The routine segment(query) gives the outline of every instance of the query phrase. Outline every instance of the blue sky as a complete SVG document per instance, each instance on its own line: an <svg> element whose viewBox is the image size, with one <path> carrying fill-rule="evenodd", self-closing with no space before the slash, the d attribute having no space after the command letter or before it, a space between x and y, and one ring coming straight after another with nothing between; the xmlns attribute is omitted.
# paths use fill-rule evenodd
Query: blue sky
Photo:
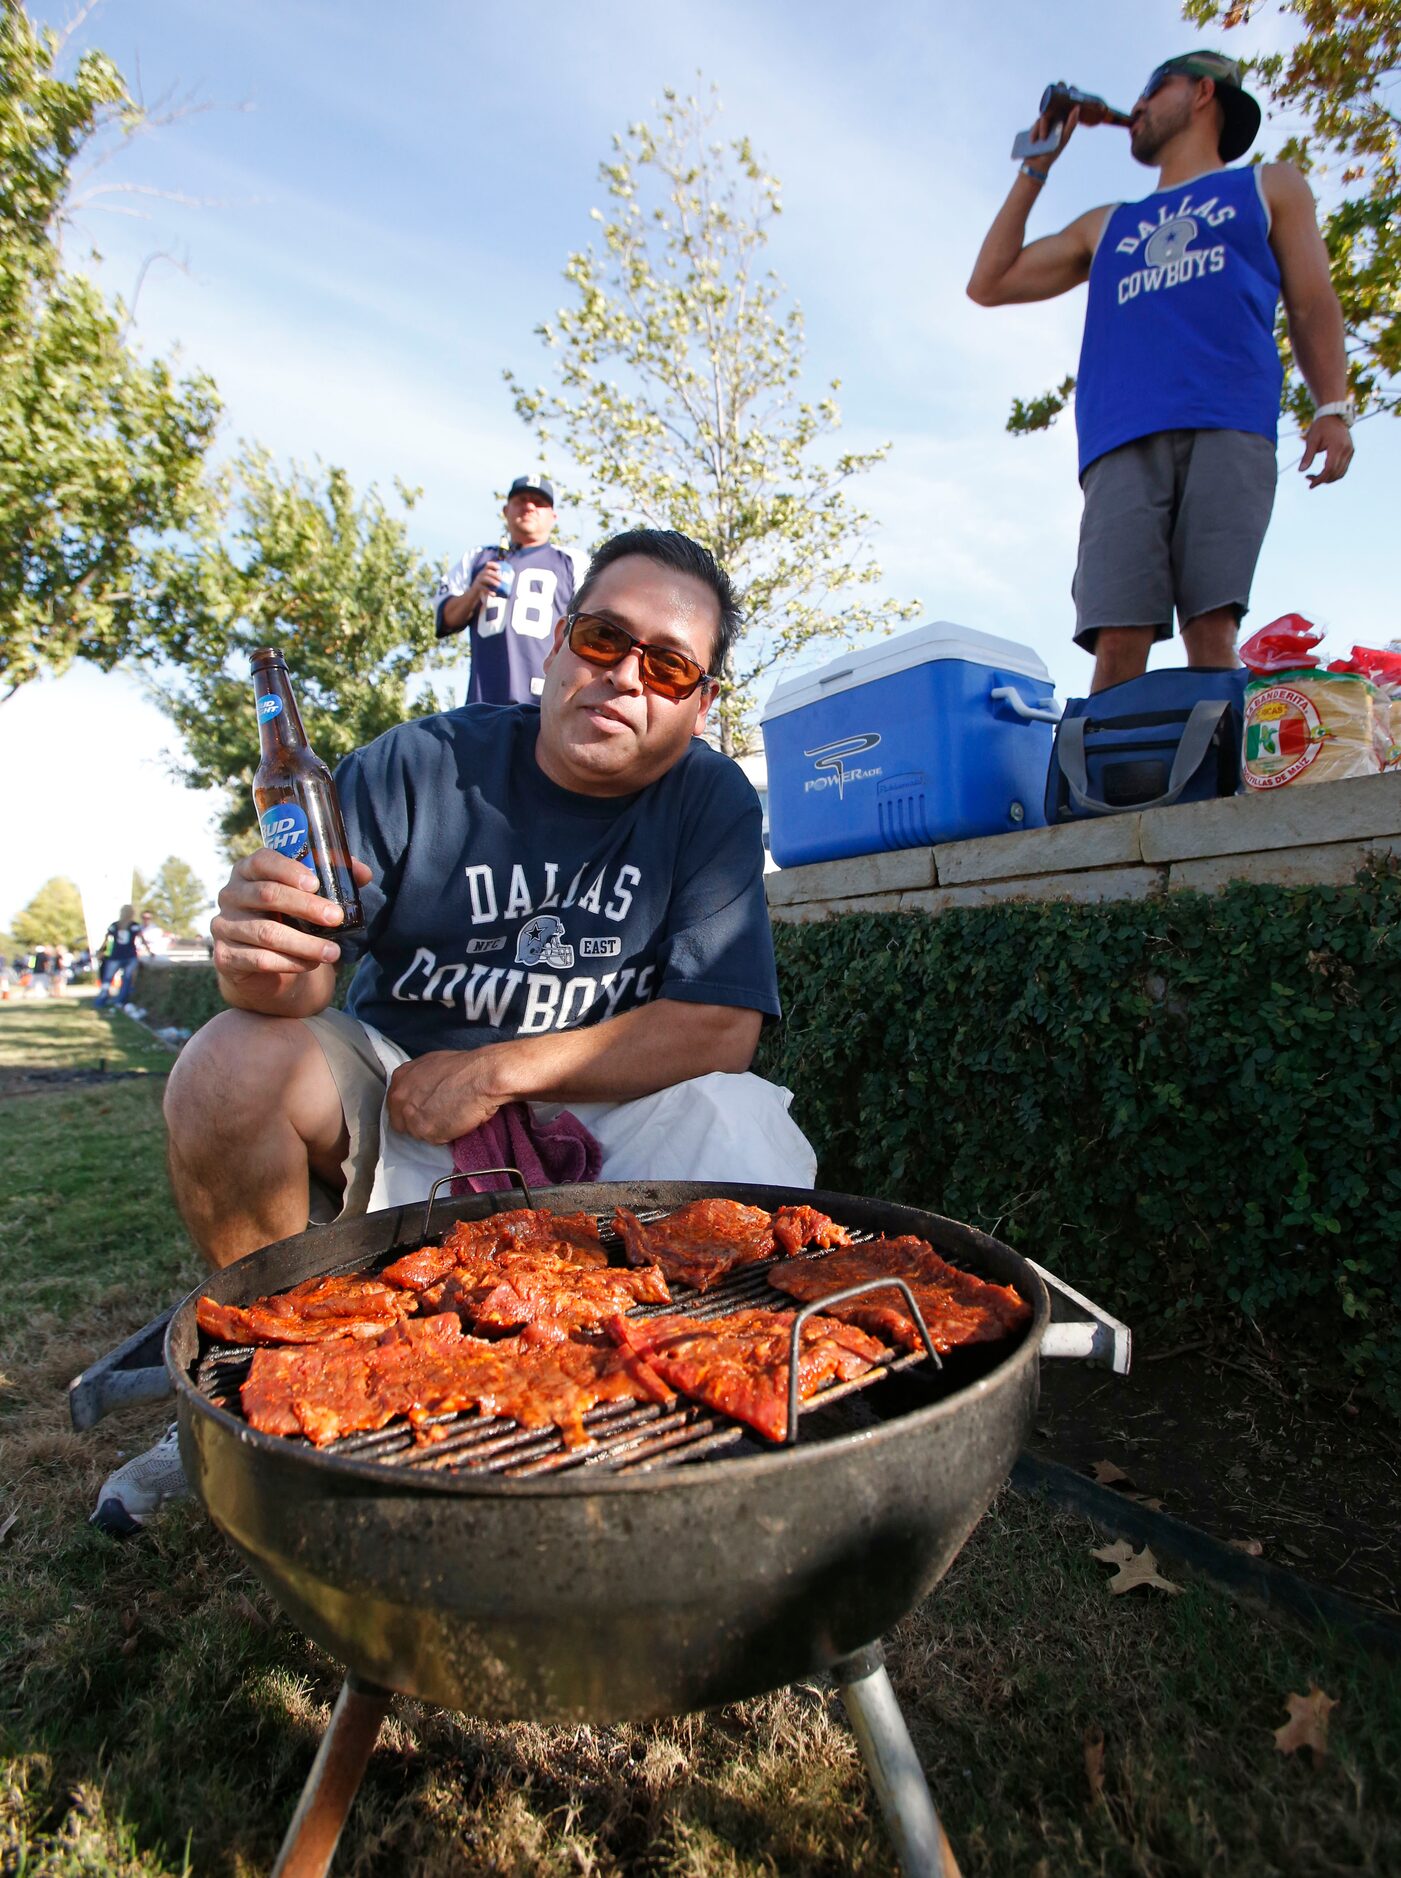
<svg viewBox="0 0 1401 1878"><path fill-rule="evenodd" d="M84 19L72 44L107 49L149 102L192 93L208 107L142 139L87 181L67 250L74 265L96 244L104 281L129 299L146 261L135 326L141 343L212 371L226 403L225 440L257 439L281 459L326 460L389 492L395 476L424 488L412 532L434 561L490 538L501 487L535 456L500 377L506 365L537 383L546 359L532 329L565 299L561 270L569 250L588 243L611 134L645 115L663 87L719 86L727 131L748 134L784 187L771 261L805 311L811 389L840 376L845 444L893 443L890 460L860 486L889 593L922 601L922 613L1027 642L1042 654L1064 696L1084 691L1089 662L1069 644L1078 505L1072 427L1022 441L1003 431L1011 397L1038 391L1075 366L1084 293L1032 308L980 310L962 292L976 246L1013 176L1008 149L1048 78L1064 77L1127 107L1157 60L1199 41L1240 53L1266 42L1271 23L1201 41L1170 0L1083 0L1071 11L1024 0L978 5L705 0L707 4L539 3L529 9L410 0L392 10L365 0L107 0ZM0 715L0 792L19 801L59 734L78 744L76 770L40 829L7 829L0 926L48 876L126 853L147 873L175 851L215 884L223 875L205 801L167 777L172 734L132 676L84 671L28 688ZM1401 426L1385 418L1360 428L1355 468L1341 487L1310 493L1294 471L1296 439L1282 435L1280 495L1255 586L1254 622L1297 608L1329 626L1338 647L1401 633L1391 537ZM1080 134L1038 205L1031 231L1053 229L1094 203L1146 194L1153 178L1131 162L1122 132ZM141 193L91 194L113 183L139 184Z"/></svg>

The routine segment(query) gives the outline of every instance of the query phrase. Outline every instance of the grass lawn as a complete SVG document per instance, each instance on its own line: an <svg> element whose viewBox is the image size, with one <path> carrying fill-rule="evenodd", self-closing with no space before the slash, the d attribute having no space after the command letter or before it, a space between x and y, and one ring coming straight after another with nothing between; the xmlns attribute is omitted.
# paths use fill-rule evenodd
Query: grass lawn
<svg viewBox="0 0 1401 1878"><path fill-rule="evenodd" d="M158 1097L168 1059L124 1019L101 1017L77 1001L0 1006L0 1070L96 1066L152 1072L145 1078L0 1097L0 1262L6 1307L0 1331L0 1529L14 1516L0 1544L0 1872L34 1875L214 1873L246 1878L269 1869L340 1683L336 1666L293 1631L193 1504L170 1509L141 1539L119 1546L85 1525L97 1485L120 1450L142 1447L164 1427L161 1405L128 1411L81 1438L69 1431L63 1386L81 1365L195 1281L200 1269L166 1194ZM1147 1589L1111 1598L1090 1526L1004 1492L935 1597L886 1642L893 1677L965 1874L1326 1874L1401 1871L1401 1676L1340 1639L1284 1628L1194 1585L1177 1598ZM894 1865L840 1707L825 1689L806 1686L736 1708L649 1727L606 1730L493 1727L400 1701L386 1726L339 1853L336 1874L646 1874L651 1878L890 1873ZM1329 1756L1319 1765L1275 1750L1287 1695L1316 1683L1335 1699ZM1092 1785L1085 1742L1103 1734L1103 1788Z"/></svg>

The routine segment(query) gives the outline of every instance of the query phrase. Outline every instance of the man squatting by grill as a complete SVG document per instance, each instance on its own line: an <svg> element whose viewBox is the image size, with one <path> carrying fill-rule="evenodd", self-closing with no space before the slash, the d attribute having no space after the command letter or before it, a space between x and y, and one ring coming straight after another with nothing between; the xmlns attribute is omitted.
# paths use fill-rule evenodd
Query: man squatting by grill
<svg viewBox="0 0 1401 1878"><path fill-rule="evenodd" d="M1092 692L1143 674L1153 641L1171 637L1175 607L1191 667L1235 667L1235 638L1271 512L1277 477L1275 448L1282 375L1273 333L1276 304L1282 294L1293 352L1316 404L1300 466L1313 486L1339 480L1352 458L1343 322L1307 183L1290 164L1225 168L1248 150L1260 126L1259 105L1241 89L1239 66L1221 54L1199 51L1169 60L1154 71L1132 111L1131 155L1159 172L1158 187L1141 201L1091 209L1056 234L1026 242L1027 217L1068 144L1080 112L1072 110L1058 150L1024 163L980 250L968 287L971 299L986 307L1049 299L1089 281L1089 293L1076 394L1083 515L1075 583L1076 641L1095 656Z"/></svg>
<svg viewBox="0 0 1401 1878"><path fill-rule="evenodd" d="M473 704L401 725L343 761L336 776L367 923L359 941L336 941L340 910L315 893L310 872L265 848L235 865L213 922L214 962L229 1007L193 1037L172 1072L165 1106L174 1194L193 1236L214 1264L225 1265L316 1220L422 1199L452 1164L449 1146L516 1100L547 1121L564 1104L602 1144L602 1178L697 1178L812 1186L816 1157L787 1112L788 1093L747 1072L765 1019L780 1011L765 898L760 801L738 767L699 738L740 620L728 578L705 549L679 533L637 529L601 547L569 613L556 621L539 704ZM359 958L344 1013L330 1008L341 958Z"/></svg>

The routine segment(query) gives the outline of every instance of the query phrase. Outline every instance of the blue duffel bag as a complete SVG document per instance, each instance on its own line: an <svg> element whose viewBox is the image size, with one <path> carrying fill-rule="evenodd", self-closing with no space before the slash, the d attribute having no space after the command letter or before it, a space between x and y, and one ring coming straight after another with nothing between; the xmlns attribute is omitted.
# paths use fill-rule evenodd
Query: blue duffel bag
<svg viewBox="0 0 1401 1878"><path fill-rule="evenodd" d="M1057 730L1048 772L1045 808L1047 825L1233 795L1239 787L1246 668L1214 669L1160 669L1067 704Z"/></svg>

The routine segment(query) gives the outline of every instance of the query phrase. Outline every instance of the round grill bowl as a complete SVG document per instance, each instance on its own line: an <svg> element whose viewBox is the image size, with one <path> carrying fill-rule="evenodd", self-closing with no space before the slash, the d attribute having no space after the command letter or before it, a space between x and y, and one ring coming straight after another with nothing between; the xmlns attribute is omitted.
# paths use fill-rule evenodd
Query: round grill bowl
<svg viewBox="0 0 1401 1878"><path fill-rule="evenodd" d="M181 1453L189 1480L208 1512L298 1627L358 1675L385 1687L489 1719L603 1723L680 1713L752 1696L819 1672L885 1633L934 1588L1008 1473L1033 1421L1049 1299L1040 1276L1008 1247L972 1228L917 1209L845 1195L734 1184L633 1182L537 1189L532 1199L556 1212L668 1209L698 1198L728 1197L759 1206L811 1203L854 1230L919 1236L966 1270L1017 1289L1032 1306L1032 1322L975 1381L920 1399L913 1373L876 1384L867 1399L885 1418L847 1433L801 1435L797 1445L629 1475L588 1467L527 1479L420 1472L315 1450L256 1432L196 1388L198 1296L241 1305L317 1274L373 1264L422 1243L424 1208L393 1209L285 1239L212 1276L179 1306L166 1336L166 1362L176 1385ZM522 1203L517 1193L454 1199L434 1209L433 1230Z"/></svg>

